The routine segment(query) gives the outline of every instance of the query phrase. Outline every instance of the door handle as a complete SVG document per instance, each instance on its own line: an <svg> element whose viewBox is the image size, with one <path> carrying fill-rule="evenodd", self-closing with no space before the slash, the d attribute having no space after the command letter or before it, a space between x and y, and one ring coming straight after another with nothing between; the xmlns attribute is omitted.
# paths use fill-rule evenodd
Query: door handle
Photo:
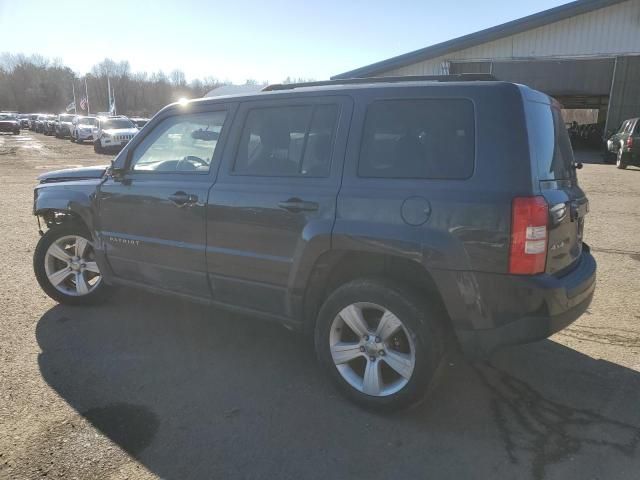
<svg viewBox="0 0 640 480"><path fill-rule="evenodd" d="M184 192L180 191L168 196L168 199L178 207L190 206L195 204L199 201L197 195L189 194Z"/></svg>
<svg viewBox="0 0 640 480"><path fill-rule="evenodd" d="M298 213L304 211L317 211L319 208L319 204L315 202L304 201L298 198L292 198L278 203L278 206L283 209L289 211L293 213Z"/></svg>

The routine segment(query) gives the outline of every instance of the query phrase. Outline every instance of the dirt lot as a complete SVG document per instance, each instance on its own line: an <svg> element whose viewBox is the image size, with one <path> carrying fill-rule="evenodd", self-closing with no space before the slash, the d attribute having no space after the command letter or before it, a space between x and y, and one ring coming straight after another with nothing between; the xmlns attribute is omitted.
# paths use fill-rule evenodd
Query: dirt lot
<svg viewBox="0 0 640 480"><path fill-rule="evenodd" d="M129 479L159 478L181 480L189 478L296 479L388 478L639 479L640 463L640 169L621 171L610 165L586 164L579 177L592 202L585 235L599 263L597 294L589 311L569 329L544 342L501 350L486 363L470 364L453 354L440 388L418 409L390 416L373 415L352 406L335 393L316 366L312 350L300 337L279 327L166 298L122 290L107 304L98 308L70 308L56 305L41 292L32 274L31 257L38 238L35 219L31 215L32 187L39 172L64 167L107 163L111 157L95 155L91 147L26 132L18 137L0 136L0 203L3 208L0 255L4 260L0 285L0 478Z"/></svg>

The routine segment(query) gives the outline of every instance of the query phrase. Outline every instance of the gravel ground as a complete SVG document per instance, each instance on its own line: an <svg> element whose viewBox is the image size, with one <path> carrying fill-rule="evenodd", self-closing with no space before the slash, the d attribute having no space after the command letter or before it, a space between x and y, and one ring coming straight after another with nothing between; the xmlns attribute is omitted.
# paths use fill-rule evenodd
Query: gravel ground
<svg viewBox="0 0 640 480"><path fill-rule="evenodd" d="M439 389L419 408L389 416L369 414L344 401L327 383L316 366L311 348L298 336L279 327L166 298L122 290L102 307L59 307L40 291L32 273L31 259L38 237L35 219L31 216L32 189L38 172L65 167L108 163L110 157L93 154L93 148L24 131L19 137L0 136L0 203L3 207L0 282L2 333L0 340L0 479L54 478L59 479L235 478L250 479L405 478L638 479L640 464L640 169L617 170L614 166L589 162L578 174L592 204L584 234L599 263L597 292L590 310L570 328L543 342L501 350L485 363L471 364L452 354ZM581 154L586 162L598 156Z"/></svg>

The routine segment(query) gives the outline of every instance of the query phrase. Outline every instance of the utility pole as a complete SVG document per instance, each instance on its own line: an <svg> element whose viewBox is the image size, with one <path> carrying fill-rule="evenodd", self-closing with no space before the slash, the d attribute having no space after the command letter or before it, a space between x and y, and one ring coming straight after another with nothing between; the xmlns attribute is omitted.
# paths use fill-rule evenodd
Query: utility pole
<svg viewBox="0 0 640 480"><path fill-rule="evenodd" d="M87 103L87 115L90 115L90 106L87 84L86 75L84 80L85 86L85 96Z"/></svg>
<svg viewBox="0 0 640 480"><path fill-rule="evenodd" d="M77 114L77 108L75 92L75 88L74 81L72 81L73 102L74 108L74 114Z"/></svg>

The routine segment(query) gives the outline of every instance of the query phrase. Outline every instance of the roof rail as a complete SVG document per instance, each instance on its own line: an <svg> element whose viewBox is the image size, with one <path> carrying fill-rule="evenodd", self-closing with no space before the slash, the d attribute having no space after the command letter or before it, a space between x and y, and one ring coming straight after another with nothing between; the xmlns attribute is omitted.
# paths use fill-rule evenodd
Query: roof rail
<svg viewBox="0 0 640 480"><path fill-rule="evenodd" d="M418 76L400 76L378 77L368 77L305 82L300 83L280 84L269 84L260 91L265 91L288 90L297 88L334 85L364 84L383 83L393 83L422 81L431 82L448 82L471 81L498 81L493 75L484 73L464 73L460 74Z"/></svg>

